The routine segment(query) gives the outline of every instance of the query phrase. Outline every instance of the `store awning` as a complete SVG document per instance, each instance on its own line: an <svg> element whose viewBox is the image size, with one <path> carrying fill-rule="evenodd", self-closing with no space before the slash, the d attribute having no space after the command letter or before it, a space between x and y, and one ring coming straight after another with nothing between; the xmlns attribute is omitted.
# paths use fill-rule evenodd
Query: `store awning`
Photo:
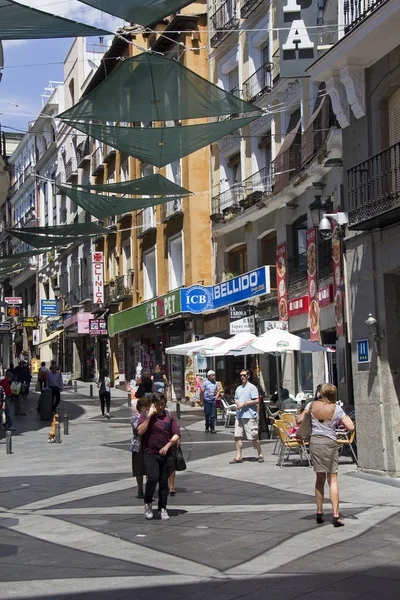
<svg viewBox="0 0 400 600"><path fill-rule="evenodd" d="M220 139L259 118L260 114L253 116L205 123L193 125L149 128L143 127L131 127L104 125L96 123L81 122L63 120L66 124L119 150L127 153L143 161L160 168L176 161Z"/></svg>
<svg viewBox="0 0 400 600"><path fill-rule="evenodd" d="M147 2L143 0L113 0L111 3L110 0L81 0L83 3L123 19L129 22L147 26L154 24L160 21L165 17L173 14L182 8L192 3L193 0L147 0Z"/></svg>
<svg viewBox="0 0 400 600"><path fill-rule="evenodd" d="M124 60L102 83L76 104L59 115L60 119L70 121L101 122L106 121L135 123L144 122L186 120L249 113L261 115L263 111L258 107L219 87L186 67L177 60L146 52L137 56Z"/></svg>
<svg viewBox="0 0 400 600"><path fill-rule="evenodd" d="M54 342L55 342L57 337L60 336L63 330L60 330L52 333L38 344L38 346L40 346Z"/></svg>
<svg viewBox="0 0 400 600"><path fill-rule="evenodd" d="M19 3L12 0L0 0L0 40L34 39L57 38L65 37L90 36L108 35L111 32L90 26L36 9Z"/></svg>

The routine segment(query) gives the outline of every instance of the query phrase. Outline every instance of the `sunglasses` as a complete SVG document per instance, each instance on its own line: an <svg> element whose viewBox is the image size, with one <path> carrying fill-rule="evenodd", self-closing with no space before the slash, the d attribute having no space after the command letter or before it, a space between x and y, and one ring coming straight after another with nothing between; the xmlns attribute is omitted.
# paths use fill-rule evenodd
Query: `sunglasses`
<svg viewBox="0 0 400 600"><path fill-rule="evenodd" d="M246 377L247 379L247 374L241 374L240 377Z"/></svg>

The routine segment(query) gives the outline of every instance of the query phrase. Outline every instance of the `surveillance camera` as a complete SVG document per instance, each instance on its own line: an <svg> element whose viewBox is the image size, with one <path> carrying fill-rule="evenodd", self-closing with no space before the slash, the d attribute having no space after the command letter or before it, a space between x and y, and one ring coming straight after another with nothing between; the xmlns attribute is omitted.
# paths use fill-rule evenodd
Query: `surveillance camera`
<svg viewBox="0 0 400 600"><path fill-rule="evenodd" d="M323 233L321 232L331 231L331 223L327 217L325 215L321 220L318 227L320 232Z"/></svg>

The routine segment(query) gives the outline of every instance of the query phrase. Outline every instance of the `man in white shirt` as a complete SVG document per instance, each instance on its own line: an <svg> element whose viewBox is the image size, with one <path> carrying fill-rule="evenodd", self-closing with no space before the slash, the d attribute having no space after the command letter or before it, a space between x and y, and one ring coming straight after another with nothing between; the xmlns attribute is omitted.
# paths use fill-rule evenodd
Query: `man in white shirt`
<svg viewBox="0 0 400 600"><path fill-rule="evenodd" d="M229 464L243 463L242 452L242 443L243 435L245 432L247 440L253 440L253 445L256 449L258 453L258 462L262 463L264 460L258 433L258 416L257 407L259 403L259 394L257 388L249 382L250 372L244 369L240 373L241 385L237 387L235 394L235 403L237 408L236 412L235 429L234 433L237 453L235 458Z"/></svg>

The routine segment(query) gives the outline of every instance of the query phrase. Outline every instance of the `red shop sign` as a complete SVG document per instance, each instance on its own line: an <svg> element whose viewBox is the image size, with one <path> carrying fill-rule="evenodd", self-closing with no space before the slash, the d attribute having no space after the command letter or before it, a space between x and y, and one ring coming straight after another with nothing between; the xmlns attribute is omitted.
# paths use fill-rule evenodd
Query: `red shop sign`
<svg viewBox="0 0 400 600"><path fill-rule="evenodd" d="M309 304L309 299L308 295L289 300L288 303L288 311L289 317L291 317L306 313L308 312Z"/></svg>
<svg viewBox="0 0 400 600"><path fill-rule="evenodd" d="M333 287L332 285L328 285L318 289L318 294L320 308L322 306L330 305L329 304L333 303Z"/></svg>

